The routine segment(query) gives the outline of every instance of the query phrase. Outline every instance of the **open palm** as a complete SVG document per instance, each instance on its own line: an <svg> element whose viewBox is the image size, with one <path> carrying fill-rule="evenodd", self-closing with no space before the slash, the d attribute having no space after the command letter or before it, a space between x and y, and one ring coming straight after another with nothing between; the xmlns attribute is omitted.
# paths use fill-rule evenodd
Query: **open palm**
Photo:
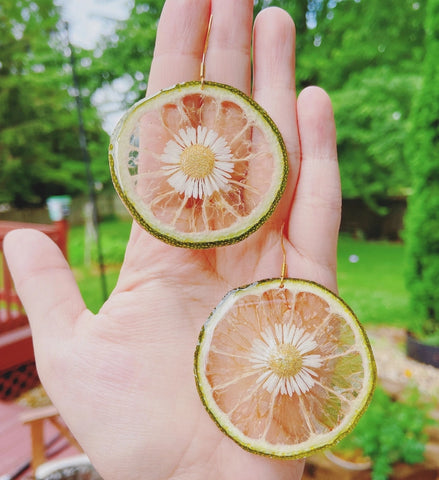
<svg viewBox="0 0 439 480"><path fill-rule="evenodd" d="M333 116L329 99L323 91L314 87L305 89L296 101L294 77L294 24L286 12L276 8L265 9L256 20L252 34L252 0L167 0L160 20L155 54L149 78L148 95L179 82L198 79L209 16L214 15L206 62L206 78L234 86L249 94L269 112L281 131L289 153L290 177L286 192L273 217L257 232L237 245L215 249L195 251L169 246L152 237L134 223L118 285L96 316L87 311L68 266L54 244L40 233L29 230L11 232L5 242L5 250L13 276L31 323L39 372L45 388L70 428L105 479L300 479L303 467L300 462L268 459L247 453L220 432L210 419L199 400L193 377L193 354L200 329L211 311L228 290L260 279L280 276L282 259L280 235L282 228L290 276L314 280L335 291L336 246L340 213L340 193ZM253 55L253 93L251 89L251 51Z"/></svg>

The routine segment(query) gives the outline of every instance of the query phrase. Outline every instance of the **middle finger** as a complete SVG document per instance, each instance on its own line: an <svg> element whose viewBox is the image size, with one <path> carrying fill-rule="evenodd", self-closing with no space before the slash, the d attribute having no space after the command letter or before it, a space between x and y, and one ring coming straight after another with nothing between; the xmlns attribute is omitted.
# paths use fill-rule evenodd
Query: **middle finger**
<svg viewBox="0 0 439 480"><path fill-rule="evenodd" d="M251 46L253 11L253 0L212 0L211 4L212 22L211 32L209 38L206 59L206 79L231 85L249 94L251 82Z"/></svg>

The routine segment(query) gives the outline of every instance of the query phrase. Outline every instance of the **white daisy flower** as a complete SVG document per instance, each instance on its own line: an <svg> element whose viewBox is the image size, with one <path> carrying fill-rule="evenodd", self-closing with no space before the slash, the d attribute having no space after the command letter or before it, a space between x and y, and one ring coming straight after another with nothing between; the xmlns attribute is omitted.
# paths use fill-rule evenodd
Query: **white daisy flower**
<svg viewBox="0 0 439 480"><path fill-rule="evenodd" d="M314 386L317 373L312 369L318 369L322 364L321 355L310 353L317 347L317 343L313 340L310 334L292 324L284 324L276 323L273 328L269 327L263 331L261 335L263 340L257 339L253 342L250 360L253 364L253 368L260 370L260 375L256 381L270 393L293 395L293 393L300 395L307 392Z"/></svg>
<svg viewBox="0 0 439 480"><path fill-rule="evenodd" d="M192 127L179 130L178 135L174 135L174 140L168 141L160 160L165 164L161 168L170 177L166 180L178 193L183 194L188 198L192 197L196 199L211 195L216 191L227 191L230 187L229 180L234 167L231 149L226 140L215 132L199 125L196 129Z"/></svg>

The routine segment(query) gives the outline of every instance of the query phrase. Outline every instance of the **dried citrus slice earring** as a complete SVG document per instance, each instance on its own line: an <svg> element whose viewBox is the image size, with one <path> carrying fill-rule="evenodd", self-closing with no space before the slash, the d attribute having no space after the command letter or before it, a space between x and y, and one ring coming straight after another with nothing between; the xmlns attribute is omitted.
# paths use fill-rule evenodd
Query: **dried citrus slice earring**
<svg viewBox="0 0 439 480"><path fill-rule="evenodd" d="M264 223L274 210L285 188L288 170L287 154L280 132L265 110L244 93L231 86L205 81L204 76L207 39L201 65L200 80L180 84L140 101L127 111L117 125L111 137L109 152L110 168L114 185L121 199L137 222L158 238L177 246L195 248L206 248L234 243L246 237Z"/></svg>
<svg viewBox="0 0 439 480"><path fill-rule="evenodd" d="M195 377L200 396L209 413L220 428L243 448L252 452L275 457L300 458L332 445L350 431L368 405L375 385L376 369L370 344L364 331L351 309L337 296L322 286L312 282L284 277L285 267L281 278L259 281L247 286L230 291L212 313L201 331L195 354Z"/></svg>

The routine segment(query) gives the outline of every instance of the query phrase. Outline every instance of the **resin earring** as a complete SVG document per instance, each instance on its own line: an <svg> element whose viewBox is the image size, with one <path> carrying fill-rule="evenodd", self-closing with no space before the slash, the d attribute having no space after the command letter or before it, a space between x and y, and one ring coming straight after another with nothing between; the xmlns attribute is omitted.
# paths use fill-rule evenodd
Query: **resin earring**
<svg viewBox="0 0 439 480"><path fill-rule="evenodd" d="M371 347L363 328L350 308L336 295L317 283L298 279L286 278L286 253L282 246L284 258L281 277L256 282L229 292L217 306L201 330L195 354L194 368L197 387L202 401L211 416L220 428L244 449L264 455L287 458L300 458L334 444L351 430L366 408L371 398L376 380L376 368Z"/></svg>
<svg viewBox="0 0 439 480"><path fill-rule="evenodd" d="M235 243L247 237L265 222L273 212L285 189L288 171L287 153L280 132L265 110L246 94L231 86L205 80L207 50L212 17L209 22L200 70L200 80L176 85L140 101L127 111L117 125L111 137L109 152L110 169L114 185L121 199L136 221L153 235L175 246L194 248L207 248Z"/></svg>

